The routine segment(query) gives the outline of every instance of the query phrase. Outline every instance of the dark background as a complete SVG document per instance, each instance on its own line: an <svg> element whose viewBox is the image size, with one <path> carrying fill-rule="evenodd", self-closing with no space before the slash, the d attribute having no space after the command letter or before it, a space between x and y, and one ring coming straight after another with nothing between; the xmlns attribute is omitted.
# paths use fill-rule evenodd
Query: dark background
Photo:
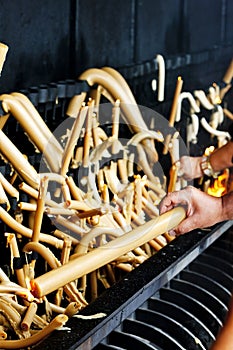
<svg viewBox="0 0 233 350"><path fill-rule="evenodd" d="M229 0L124 0L38 0L16 0L6 1L0 0L0 40L9 46L9 50L1 79L1 91L5 92L69 78L75 78L87 68L108 65L117 68L121 68L127 78L144 73L137 66L146 61L150 61L158 54L162 54L166 60L174 59L171 65L167 64L168 72L174 69L176 74L184 73L185 87L197 88L203 84L209 84L221 78L232 56L233 40L233 2ZM201 74L197 68L200 64ZM133 73L130 67L136 69Z"/></svg>
<svg viewBox="0 0 233 350"><path fill-rule="evenodd" d="M233 4L232 0L99 0L16 0L6 1L0 0L0 41L8 45L9 49L0 82L0 93L16 91L30 88L70 79L77 79L82 72L88 68L108 65L119 70L127 80L139 104L152 108L167 117L170 109L175 87L177 76L181 75L184 81L183 91L192 91L196 89L202 89L206 90L215 82L220 82L233 56ZM158 70L155 58L157 54L163 55L166 63L166 74L165 101L158 103L156 94L151 90L151 80L158 77ZM228 93L228 107L231 100Z"/></svg>

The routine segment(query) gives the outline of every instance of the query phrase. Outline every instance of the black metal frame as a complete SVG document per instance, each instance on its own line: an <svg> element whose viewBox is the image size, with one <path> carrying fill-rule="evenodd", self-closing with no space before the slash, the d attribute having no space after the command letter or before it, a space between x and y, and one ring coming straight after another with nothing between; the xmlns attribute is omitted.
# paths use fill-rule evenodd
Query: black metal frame
<svg viewBox="0 0 233 350"><path fill-rule="evenodd" d="M215 226L208 230L196 230L179 237L170 243L138 267L128 274L120 281L107 290L93 302L83 309L79 314L86 315L93 315L99 313L105 313L106 317L102 318L85 320L74 317L70 319L66 325L69 329L54 332L41 343L36 345L33 349L41 349L45 350L55 348L59 350L72 350L76 349L85 350L92 349L104 339L113 330L117 327L131 314L162 287L187 266L207 248L232 226L233 221L228 221Z"/></svg>

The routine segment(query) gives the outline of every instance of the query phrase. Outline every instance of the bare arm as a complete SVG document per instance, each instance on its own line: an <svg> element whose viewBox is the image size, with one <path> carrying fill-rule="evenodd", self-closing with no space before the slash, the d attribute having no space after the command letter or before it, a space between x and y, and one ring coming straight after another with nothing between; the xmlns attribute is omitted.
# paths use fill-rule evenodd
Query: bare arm
<svg viewBox="0 0 233 350"><path fill-rule="evenodd" d="M217 337L215 342L214 343L211 347L210 350L228 350L232 349L233 341L233 331L232 333L233 327L233 298L232 296L230 303L229 309L226 320Z"/></svg>
<svg viewBox="0 0 233 350"><path fill-rule="evenodd" d="M210 162L212 167L214 171L220 171L226 168L232 167L233 165L233 141L231 141L229 142L220 148L216 149L210 156Z"/></svg>
<svg viewBox="0 0 233 350"><path fill-rule="evenodd" d="M220 171L226 168L229 168L233 166L233 141L229 141L228 143L221 147L217 149L210 155L209 160L211 165L214 172ZM183 173L183 177L187 180L191 180L203 176L203 172L201 167L202 157L195 157L183 156L180 160L180 169Z"/></svg>

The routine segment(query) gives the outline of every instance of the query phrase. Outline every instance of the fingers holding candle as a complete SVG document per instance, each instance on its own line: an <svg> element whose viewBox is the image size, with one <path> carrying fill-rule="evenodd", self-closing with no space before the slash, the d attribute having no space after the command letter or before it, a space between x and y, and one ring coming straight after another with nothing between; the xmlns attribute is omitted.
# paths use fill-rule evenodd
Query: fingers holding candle
<svg viewBox="0 0 233 350"><path fill-rule="evenodd" d="M213 225L222 220L221 218L222 208L222 203L221 198L213 197L194 187L189 186L181 190L169 193L162 199L159 206L160 214L164 213L179 205L183 206L186 211L186 217L177 227L173 228L171 233L179 235L193 230L199 228L204 228L209 227ZM216 208L213 215L213 208ZM202 214L205 209L205 215Z"/></svg>

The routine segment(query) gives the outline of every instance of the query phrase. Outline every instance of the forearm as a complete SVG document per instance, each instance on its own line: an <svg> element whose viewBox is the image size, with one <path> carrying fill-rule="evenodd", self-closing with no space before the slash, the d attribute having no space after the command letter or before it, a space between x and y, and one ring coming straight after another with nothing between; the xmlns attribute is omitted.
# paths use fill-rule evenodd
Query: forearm
<svg viewBox="0 0 233 350"><path fill-rule="evenodd" d="M222 221L229 220L233 220L233 192L229 192L229 193L223 196L222 199Z"/></svg>
<svg viewBox="0 0 233 350"><path fill-rule="evenodd" d="M222 170L226 168L229 168L233 166L233 141L231 141L229 142L220 148L216 149L210 156L210 163L214 171L217 172Z"/></svg>
<svg viewBox="0 0 233 350"><path fill-rule="evenodd" d="M229 141L229 142L220 148L216 149L213 153L211 153L209 157L209 161L204 157L198 156L200 157L193 157L185 156L181 157L180 162L180 170L183 175L184 179L189 181L193 179L202 177L205 174L209 176L213 176L215 172L216 173L225 169L233 166L233 141ZM205 170L207 167L209 170L209 164L212 169L211 171Z"/></svg>
<svg viewBox="0 0 233 350"><path fill-rule="evenodd" d="M233 331L232 333L233 327L233 297L231 300L231 304L228 313L227 318L222 328L217 336L216 340L212 346L211 346L210 350L227 350L232 349L233 339Z"/></svg>

